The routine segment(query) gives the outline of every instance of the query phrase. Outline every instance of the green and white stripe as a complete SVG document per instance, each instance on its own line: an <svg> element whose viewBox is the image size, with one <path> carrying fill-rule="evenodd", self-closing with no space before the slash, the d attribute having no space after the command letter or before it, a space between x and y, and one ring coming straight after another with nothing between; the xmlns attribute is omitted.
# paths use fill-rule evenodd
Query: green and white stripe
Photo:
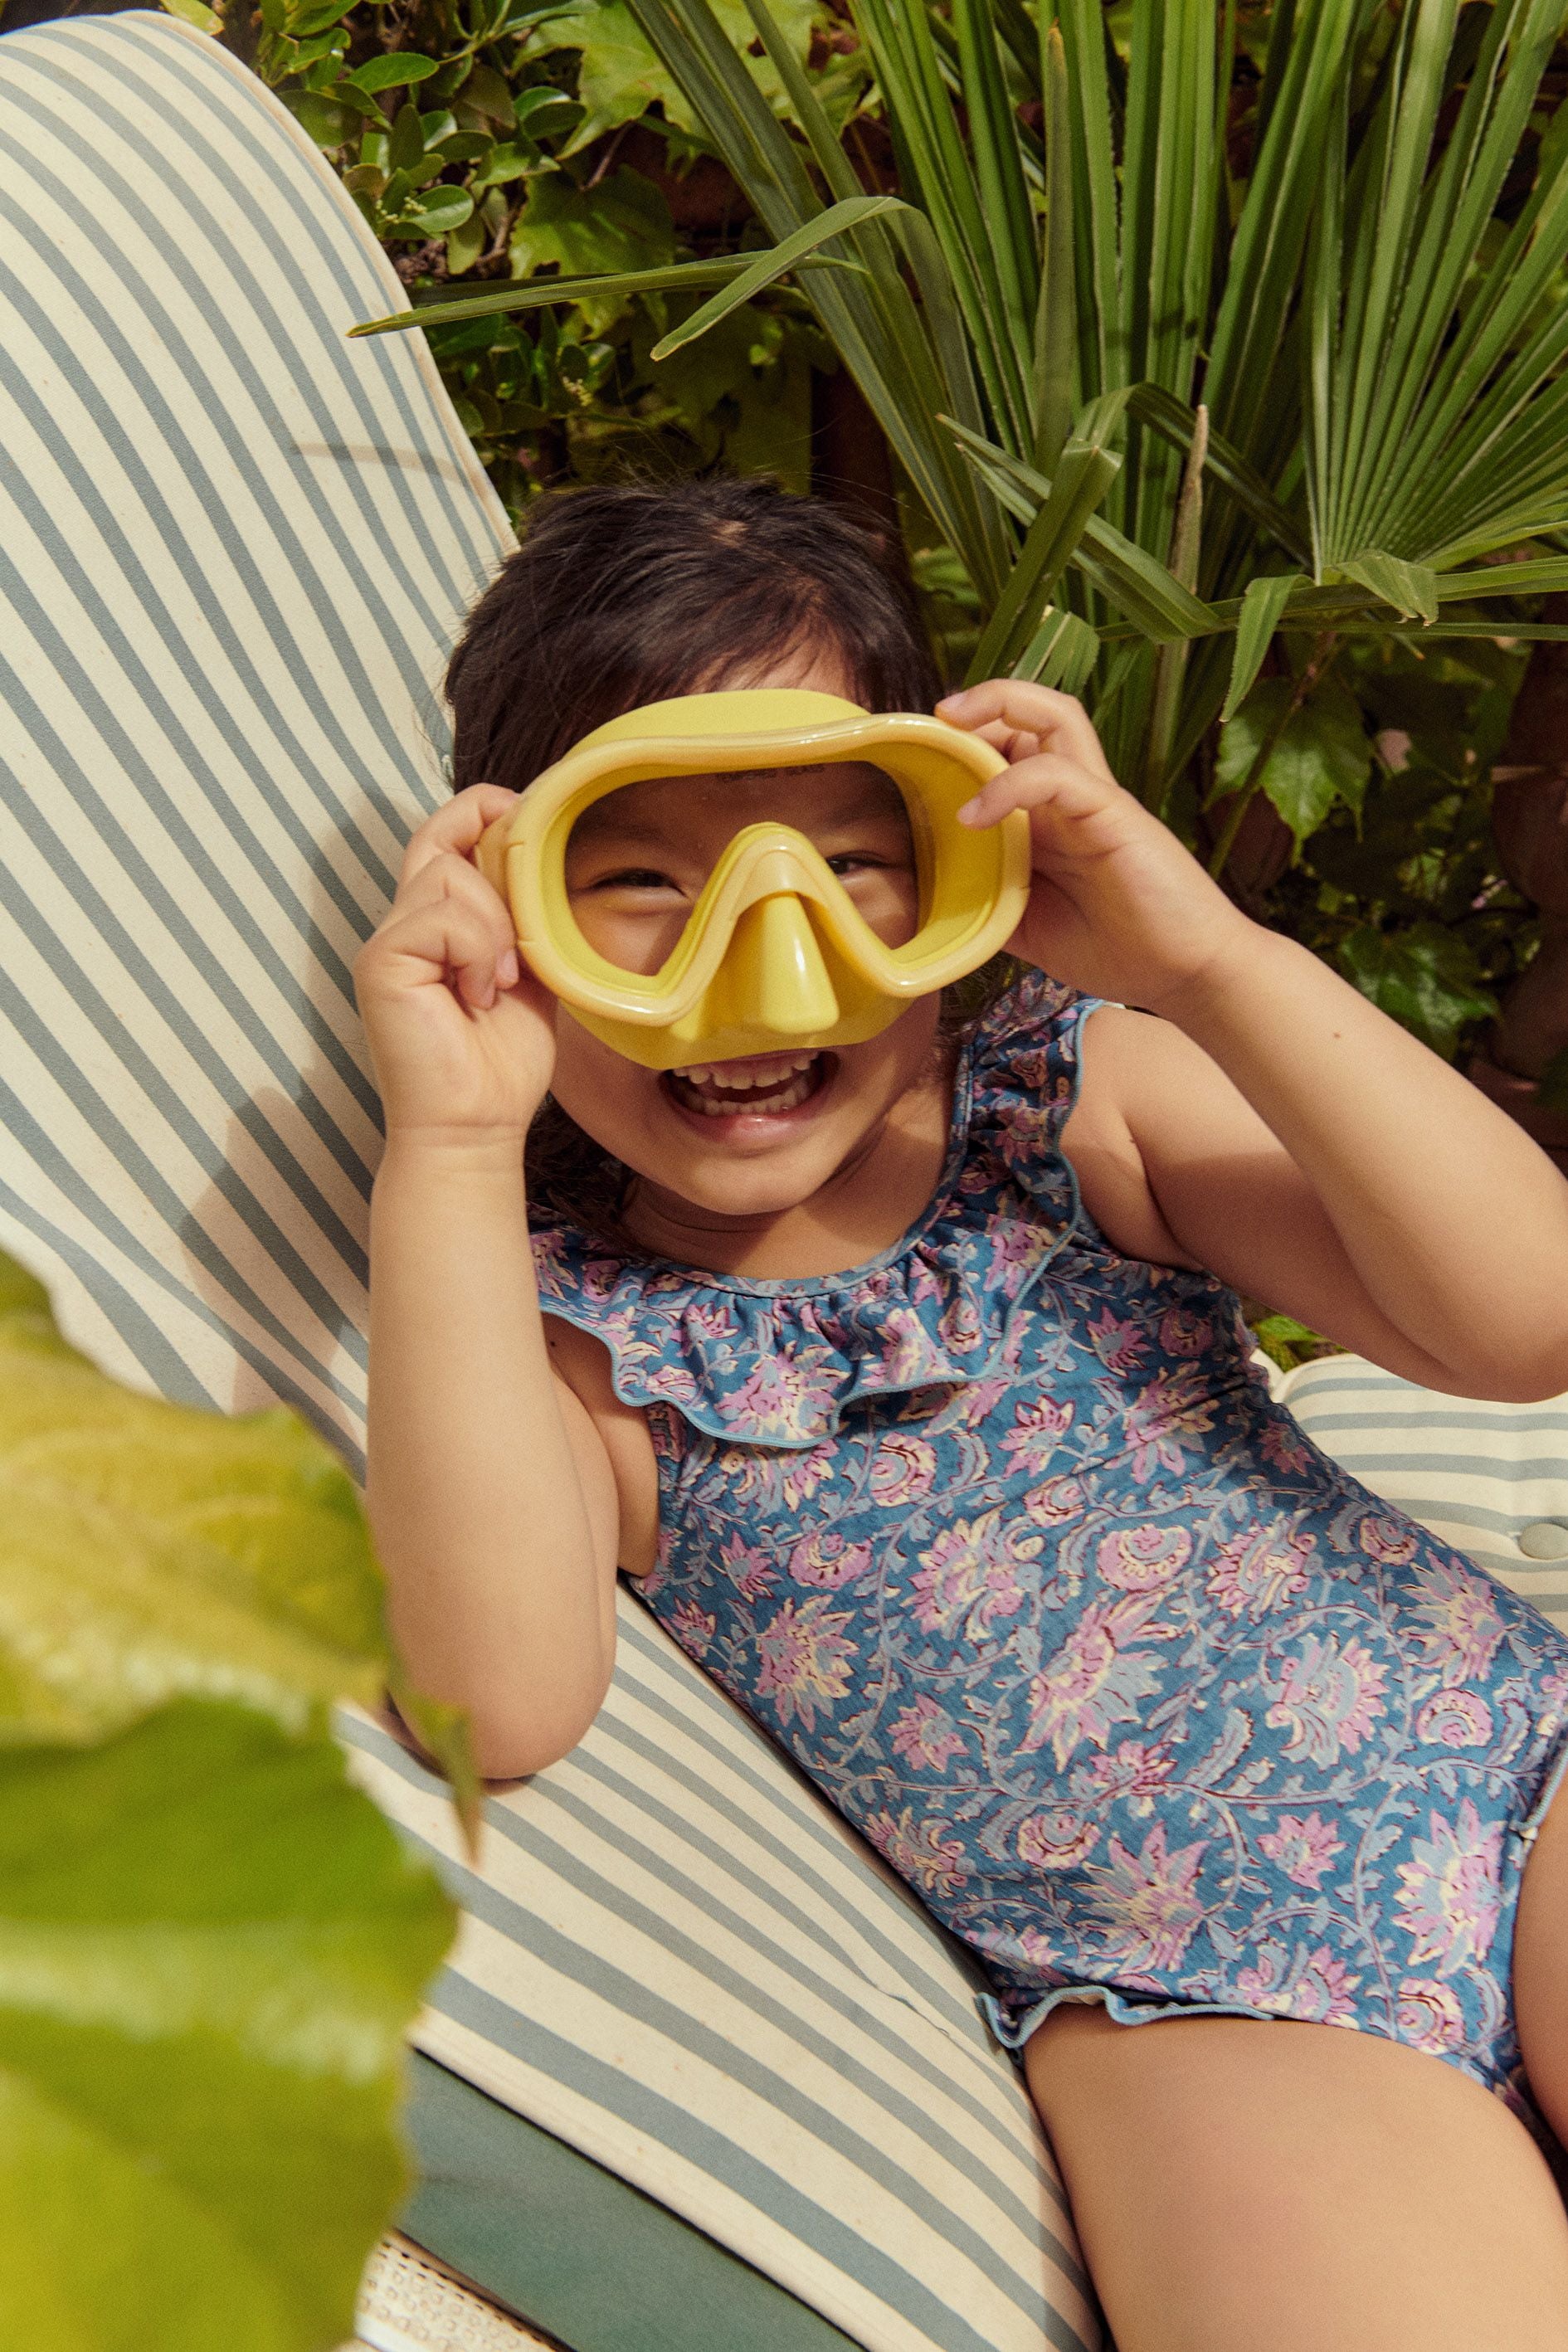
<svg viewBox="0 0 1568 2352"><path fill-rule="evenodd" d="M47 1279L68 1335L123 1380L225 1410L289 1401L360 1462L364 1403L366 1197L380 1133L349 977L355 949L381 915L408 828L442 797L446 730L436 686L462 614L511 539L418 336L346 341L347 325L402 306L402 291L335 179L279 105L219 47L159 15L66 20L0 42L0 1241ZM880 1861L623 1589L616 1685L590 1737L553 1770L490 1801L481 1865L461 1856L444 1791L366 1717L342 1718L356 1772L460 1888L468 1921L416 2035L430 2054L708 2231L874 2352L1093 2352L1099 2330L1061 2190L1018 2074L977 2016L978 1969ZM1568 1520L1568 1408L1469 1407L1342 1360L1290 1377L1286 1395L1324 1449L1547 1605L1568 1608L1568 1568L1526 1562L1514 1538L1525 1521Z"/></svg>
<svg viewBox="0 0 1568 2352"><path fill-rule="evenodd" d="M1466 1553L1568 1629L1568 1397L1527 1405L1470 1401L1420 1389L1354 1357L1326 1359L1287 1374L1275 1389L1317 1444L1374 1492L1430 1528L1443 1541Z"/></svg>
<svg viewBox="0 0 1568 2352"><path fill-rule="evenodd" d="M349 977L354 950L383 911L408 829L445 793L446 725L436 686L461 615L511 539L418 336L347 341L347 325L401 306L403 294L333 175L272 99L220 48L159 16L68 20L0 41L0 1241L49 1280L67 1332L122 1379L225 1410L287 1400L360 1461L364 1397L366 1195L380 1134ZM1062 2196L1017 2074L975 2012L979 1977L893 1875L623 1591L616 1685L592 1737L556 1770L492 1802L483 1869L460 1860L445 1793L366 1717L343 1718L358 1772L461 1887L469 1924L416 2036L434 2055L707 2231L877 2352L1088 2352L1099 2338Z"/></svg>

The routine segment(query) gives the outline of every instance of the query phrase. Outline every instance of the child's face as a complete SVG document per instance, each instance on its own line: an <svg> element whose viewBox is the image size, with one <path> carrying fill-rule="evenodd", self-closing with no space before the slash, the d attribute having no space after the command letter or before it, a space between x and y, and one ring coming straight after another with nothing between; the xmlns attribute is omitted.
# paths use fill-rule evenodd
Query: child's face
<svg viewBox="0 0 1568 2352"><path fill-rule="evenodd" d="M659 1073L633 1063L586 1032L560 1007L552 1094L584 1131L658 1190L721 1217L774 1214L805 1202L859 1153L929 1064L941 1006L935 996L917 1000L875 1039L813 1055L791 1052ZM655 972L668 957L717 859L743 824L777 818L801 831L827 860L869 926L890 946L904 943L919 923L918 887L910 832L899 789L876 768L848 763L804 770L672 778L631 784L594 804L574 828L566 853L566 881L574 916L587 941L610 961L639 974ZM848 696L837 664L790 664L747 685L801 686Z"/></svg>

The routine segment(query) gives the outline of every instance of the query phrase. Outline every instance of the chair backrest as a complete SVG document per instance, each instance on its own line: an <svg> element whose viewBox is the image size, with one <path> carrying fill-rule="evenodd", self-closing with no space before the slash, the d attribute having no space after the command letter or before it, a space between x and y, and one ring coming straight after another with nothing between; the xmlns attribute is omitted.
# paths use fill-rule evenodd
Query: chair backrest
<svg viewBox="0 0 1568 2352"><path fill-rule="evenodd" d="M153 14L64 21L0 38L0 1240L48 1281L68 1334L121 1378L220 1408L293 1402L359 1461L364 1402L366 1192L380 1139L349 974L354 950L383 911L407 830L442 794L443 717L435 688L462 613L511 541L418 336L345 341L349 323L400 306L400 289L347 194L281 107L218 46ZM430 2053L703 2228L878 2352L1085 2352L1097 2327L1061 2193L1020 2081L977 2014L978 1972L879 1860L622 1590L616 1683L591 1736L557 1769L491 1804L481 1869L461 1864L444 1793L365 1717L345 1725L360 1773L409 1834L444 1855L469 1921L416 2034Z"/></svg>
<svg viewBox="0 0 1568 2352"><path fill-rule="evenodd" d="M419 335L347 341L344 328L405 299L335 176L268 93L212 43L160 16L71 20L7 38L0 54L0 686L8 785L0 822L0 894L9 937L0 981L0 1237L47 1268L67 1328L110 1370L170 1394L227 1407L287 1397L353 1453L363 1414L365 1196L379 1138L349 976L353 951L382 911L407 830L443 793L444 712L433 687L465 606L512 539Z"/></svg>

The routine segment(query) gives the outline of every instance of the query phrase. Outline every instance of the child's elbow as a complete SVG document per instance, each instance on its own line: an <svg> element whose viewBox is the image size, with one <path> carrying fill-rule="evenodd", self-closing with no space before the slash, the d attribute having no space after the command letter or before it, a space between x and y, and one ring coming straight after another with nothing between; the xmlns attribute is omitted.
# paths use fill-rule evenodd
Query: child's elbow
<svg viewBox="0 0 1568 2352"><path fill-rule="evenodd" d="M477 1776L487 1783L510 1784L530 1779L563 1761L589 1734L607 1695L607 1685L589 1710L544 1720L493 1719L471 1716L469 1728L470 1750Z"/></svg>
<svg viewBox="0 0 1568 2352"><path fill-rule="evenodd" d="M1542 1353L1528 1357L1523 1350L1515 1351L1506 1361L1485 1364L1468 1376L1463 1393L1488 1402L1531 1404L1555 1401L1568 1392L1568 1339Z"/></svg>

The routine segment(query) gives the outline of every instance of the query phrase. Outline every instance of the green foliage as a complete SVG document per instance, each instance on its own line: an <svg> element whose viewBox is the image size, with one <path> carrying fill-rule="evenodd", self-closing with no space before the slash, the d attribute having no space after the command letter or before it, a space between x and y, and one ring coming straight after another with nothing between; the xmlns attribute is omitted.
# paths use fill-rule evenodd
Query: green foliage
<svg viewBox="0 0 1568 2352"><path fill-rule="evenodd" d="M367 2252L405 2189L405 2166L392 2129L403 2033L418 1993L450 1938L447 1906L373 1806L346 1782L341 1756L324 1737L301 1744L241 1707L188 1703L166 1706L102 1745L0 1756L0 2341L37 2351L294 2352L342 2341Z"/></svg>
<svg viewBox="0 0 1568 2352"><path fill-rule="evenodd" d="M1439 1052L1452 1053L1465 1024L1497 1013L1497 1000L1474 983L1474 963L1463 942L1433 923L1418 922L1389 936L1370 926L1358 927L1339 947L1340 967L1379 1008L1430 1039Z"/></svg>
<svg viewBox="0 0 1568 2352"><path fill-rule="evenodd" d="M995 665L1084 691L1118 771L1212 863L1222 866L1260 798L1289 828L1290 866L1247 903L1373 982L1430 1044L1458 1051L1537 937L1485 853L1486 757L1428 809L1369 748L1391 726L1368 690L1376 665L1401 671L1447 774L1466 751L1443 658L1548 634L1539 600L1568 583L1553 526L1568 523L1568 138L1554 1L1306 0L1289 11L1254 0L1216 15L1208 0L1066 0L1030 15L1011 1L804 0L268 0L259 66L331 152L409 284L467 427L516 515L543 482L726 463L808 482L811 372L840 362L855 374L894 452L915 575L951 675ZM756 257L784 252L892 172L906 211L858 224L776 272L736 320L705 297ZM1341 952L1358 929L1392 941L1419 923L1458 924L1463 952ZM449 285L527 311L438 311ZM556 278L598 280L554 305ZM1469 893L1437 887L1445 856Z"/></svg>
<svg viewBox="0 0 1568 2352"><path fill-rule="evenodd" d="M1290 829L1297 848L1321 828L1337 800L1359 814L1373 762L1373 751L1354 697L1331 681L1297 704L1297 683L1286 676L1261 681L1219 733L1212 802L1257 787L1261 790Z"/></svg>
<svg viewBox="0 0 1568 2352"><path fill-rule="evenodd" d="M41 1295L18 1294L0 1318L0 1743L88 1738L121 1728L155 1705L183 1695L240 1698L295 1730L339 1694L373 1701L379 1692L381 1590L362 1515L344 1468L295 1415L280 1408L226 1421L126 1390L109 1381L58 1336Z"/></svg>
<svg viewBox="0 0 1568 2352"><path fill-rule="evenodd" d="M1215 13L1208 0L1065 0L1036 20L998 0L945 0L935 7L848 0L889 130L905 211L840 234L859 275L799 269L793 281L874 411L933 535L968 578L980 626L970 664L1082 686L1118 772L1222 867L1258 794L1285 819L1295 857L1386 780L1352 675L1362 652L1561 634L1517 602L1568 586L1568 562L1489 562L1567 523L1568 116L1551 113L1557 0L1503 0L1489 11L1424 0L1373 10L1356 0ZM710 0L623 0L659 65L743 192L778 257L862 187L842 140L768 0L745 0L757 41L742 47ZM1492 995L1478 950L1436 952L1385 872L1333 944L1341 962L1440 1050L1453 1051ZM1260 910L1277 919L1291 884Z"/></svg>
<svg viewBox="0 0 1568 2352"><path fill-rule="evenodd" d="M1342 1351L1317 1333L1284 1313L1258 1311L1247 1318L1257 1345L1280 1370L1290 1370L1302 1364Z"/></svg>
<svg viewBox="0 0 1568 2352"><path fill-rule="evenodd" d="M1524 653L1476 643L1418 648L1397 643L1360 648L1345 664L1343 679L1377 748L1363 813L1338 802L1270 896L1270 919L1324 955L1439 1053L1454 1056L1525 966L1539 939L1539 927L1499 872L1490 826L1490 774L1523 667Z"/></svg>
<svg viewBox="0 0 1568 2352"><path fill-rule="evenodd" d="M59 1339L40 1285L0 1258L0 2342L47 2352L326 2352L349 2333L359 2272L406 2183L394 2122L402 2034L452 1931L450 1905L346 1775L328 1727L328 1703L341 1693L374 1697L386 1673L378 1579L347 1475L321 1441L280 1410L225 1420L121 1389Z"/></svg>
<svg viewBox="0 0 1568 2352"><path fill-rule="evenodd" d="M428 298L508 287L548 292L554 277L646 275L707 247L728 256L754 236L742 197L717 230L677 231L669 204L710 149L689 108L620 0L416 0L395 8L367 0L265 0L257 67L332 162L406 282ZM430 341L464 423L503 499L520 520L538 488L561 478L593 478L616 465L682 470L720 458L742 469L762 464L806 487L810 366L837 363L793 293L754 300L721 348L674 366L650 361L651 346L691 309L682 298L671 310L644 289L616 287L577 305L554 299L534 322L456 302L450 325L425 310ZM854 114L866 85L835 56L823 79L841 121ZM792 62L802 65L811 42L815 0L783 0ZM742 46L752 37L742 0L721 0L731 36ZM782 79L764 59L761 83L782 104ZM635 163L617 151L632 131L640 139Z"/></svg>
<svg viewBox="0 0 1568 2352"><path fill-rule="evenodd" d="M589 145L595 138L660 106L664 121L699 141L701 128L679 84L669 77L622 0L588 0L552 16L534 41L535 55L565 48L579 54L578 95L586 112L565 152ZM805 64L816 0L780 0L774 13L784 39L796 61ZM743 0L715 0L715 14L733 45L743 51L755 38ZM779 72L765 58L759 66L757 81L772 103L778 104L784 96Z"/></svg>

